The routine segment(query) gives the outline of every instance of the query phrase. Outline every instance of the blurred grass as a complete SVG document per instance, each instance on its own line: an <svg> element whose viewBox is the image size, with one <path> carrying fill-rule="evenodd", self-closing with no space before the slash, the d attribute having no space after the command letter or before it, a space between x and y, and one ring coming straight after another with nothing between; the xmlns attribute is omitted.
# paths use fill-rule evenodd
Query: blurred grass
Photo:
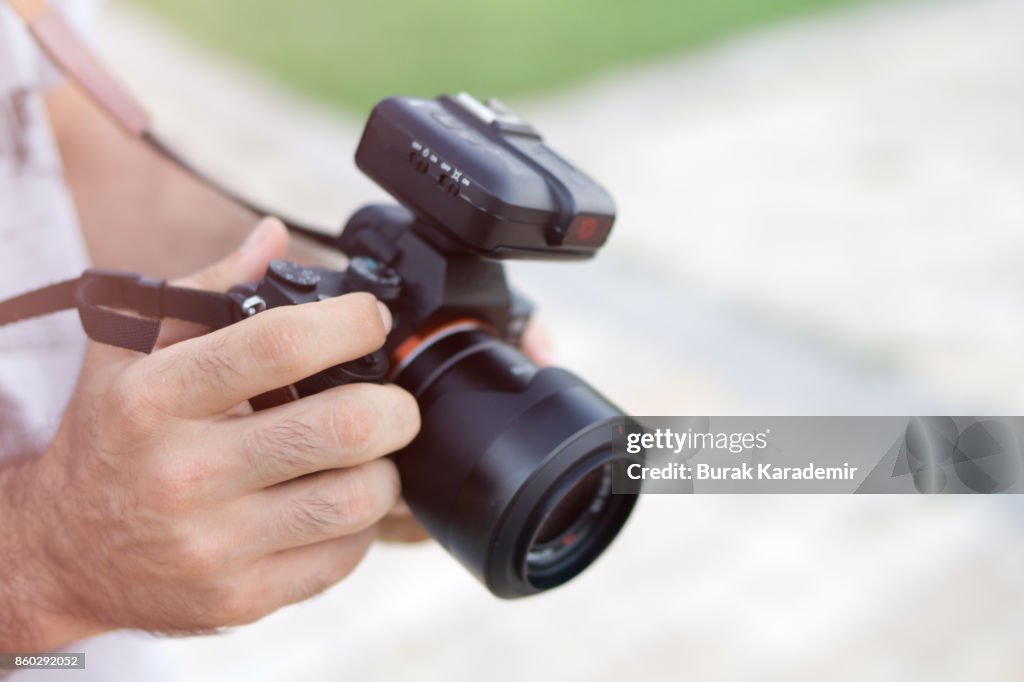
<svg viewBox="0 0 1024 682"><path fill-rule="evenodd" d="M395 94L431 97L439 93L466 90L480 96L503 97L552 89L607 69L688 48L738 30L812 10L850 3L855 0L548 0L372 0L130 0L135 4L149 8L204 44L258 66L292 86L330 104L361 112L383 97Z"/></svg>

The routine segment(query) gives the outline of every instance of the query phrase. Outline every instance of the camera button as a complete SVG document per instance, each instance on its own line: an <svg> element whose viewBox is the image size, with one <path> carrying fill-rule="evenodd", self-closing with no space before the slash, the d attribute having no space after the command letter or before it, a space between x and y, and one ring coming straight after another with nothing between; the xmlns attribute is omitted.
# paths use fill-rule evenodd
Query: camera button
<svg viewBox="0 0 1024 682"><path fill-rule="evenodd" d="M460 192L460 187L459 182L456 178L445 173L440 176L439 181L439 185L444 191L453 196L458 196ZM461 177L461 173L457 170L454 172Z"/></svg>
<svg viewBox="0 0 1024 682"><path fill-rule="evenodd" d="M271 277L281 283L291 287L306 291L314 290L319 283L321 278L317 273L310 269L292 262L283 260L273 260L269 266L269 273Z"/></svg>

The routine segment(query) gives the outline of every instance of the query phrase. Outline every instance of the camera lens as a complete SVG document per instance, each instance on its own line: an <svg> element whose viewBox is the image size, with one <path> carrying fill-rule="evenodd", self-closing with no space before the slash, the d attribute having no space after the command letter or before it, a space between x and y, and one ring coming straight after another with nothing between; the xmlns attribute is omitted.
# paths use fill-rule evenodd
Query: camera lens
<svg viewBox="0 0 1024 682"><path fill-rule="evenodd" d="M611 448L613 430L624 423L624 414L576 376L558 368L538 368L517 350L483 330L463 324L429 338L400 365L395 380L418 397L423 427L415 442L396 455L406 500L424 527L496 595L510 599L536 593L564 584L589 566L618 534L635 504L636 495L613 494L611 484L617 468L629 464Z"/></svg>
<svg viewBox="0 0 1024 682"><path fill-rule="evenodd" d="M554 508L543 521L534 539L534 547L530 547L533 554L535 547L552 544L565 546L571 544L578 537L577 532L589 519L592 512L598 512L606 500L607 493L602 491L602 482L607 474L609 480L608 464L588 474L571 488L561 500L557 501Z"/></svg>

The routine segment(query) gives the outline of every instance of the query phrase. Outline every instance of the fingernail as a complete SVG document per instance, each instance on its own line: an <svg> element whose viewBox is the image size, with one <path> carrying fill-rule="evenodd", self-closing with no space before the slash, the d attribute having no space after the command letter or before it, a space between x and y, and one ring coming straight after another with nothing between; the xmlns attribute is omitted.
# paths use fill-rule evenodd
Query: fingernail
<svg viewBox="0 0 1024 682"><path fill-rule="evenodd" d="M386 333L390 333L392 328L393 320L390 310L381 302L377 300L378 309L384 325Z"/></svg>

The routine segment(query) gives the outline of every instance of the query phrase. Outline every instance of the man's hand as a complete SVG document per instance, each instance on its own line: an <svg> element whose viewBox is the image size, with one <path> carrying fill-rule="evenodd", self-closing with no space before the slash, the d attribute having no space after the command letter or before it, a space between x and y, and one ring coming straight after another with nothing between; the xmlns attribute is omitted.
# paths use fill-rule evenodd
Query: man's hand
<svg viewBox="0 0 1024 682"><path fill-rule="evenodd" d="M420 426L414 398L395 386L351 384L257 413L249 411L246 399L380 348L390 327L389 313L368 294L353 294L320 302L272 309L225 329L199 336L187 325L170 326L159 349L148 357L92 343L73 398L52 445L43 455L0 471L0 545L11 580L0 587L0 650L44 650L108 629L131 628L170 632L197 632L253 621L287 604L308 598L342 579L356 566L399 498L399 479L393 463L381 457L408 444ZM268 261L284 252L287 235L278 221L265 221L247 245L214 268L182 284L220 289L260 277Z"/></svg>

